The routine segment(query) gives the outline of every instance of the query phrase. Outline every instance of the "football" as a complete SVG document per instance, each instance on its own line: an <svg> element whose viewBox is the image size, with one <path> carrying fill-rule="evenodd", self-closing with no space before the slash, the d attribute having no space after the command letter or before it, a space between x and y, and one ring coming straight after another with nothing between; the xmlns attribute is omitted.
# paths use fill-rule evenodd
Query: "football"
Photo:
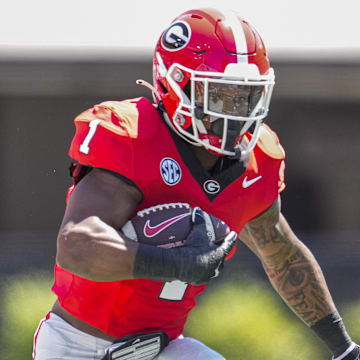
<svg viewBox="0 0 360 360"><path fill-rule="evenodd" d="M168 204L163 204L151 207L140 211L122 227L121 231L129 238L138 242L163 247L173 247L182 246L193 226L192 217L193 208L188 204L184 203L172 203ZM230 231L229 225L212 215L203 211L207 232L210 239L216 243L220 243Z"/></svg>

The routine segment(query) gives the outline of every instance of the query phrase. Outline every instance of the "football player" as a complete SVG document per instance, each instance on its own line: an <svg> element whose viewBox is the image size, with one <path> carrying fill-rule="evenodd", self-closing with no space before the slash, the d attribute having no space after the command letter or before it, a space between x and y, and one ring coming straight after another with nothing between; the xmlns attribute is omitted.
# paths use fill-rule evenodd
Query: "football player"
<svg viewBox="0 0 360 360"><path fill-rule="evenodd" d="M273 286L288 305L326 344L336 360L360 359L360 348L352 341L334 304L319 266L312 254L293 233L281 212L280 195L284 188L284 152L275 133L263 122L267 115L274 83L274 75L262 39L253 27L235 14L214 9L199 9L186 12L177 17L162 34L155 48L153 64L153 86L140 80L153 91L154 104L143 98L103 102L84 112L75 119L76 131L69 153L74 162L71 169L75 184L69 191L66 213L59 232L53 291L58 299L35 333L33 360L68 359L156 359L160 360L181 359L224 359L221 355L195 339L183 337L182 333L189 312L195 305L195 297L205 289L206 283L214 274L230 251L237 236L233 233L219 246L209 243L200 210L194 216L194 227L183 247L167 249L137 243L126 238L119 230L135 212L161 203L184 202L213 214L227 223L259 258Z"/></svg>

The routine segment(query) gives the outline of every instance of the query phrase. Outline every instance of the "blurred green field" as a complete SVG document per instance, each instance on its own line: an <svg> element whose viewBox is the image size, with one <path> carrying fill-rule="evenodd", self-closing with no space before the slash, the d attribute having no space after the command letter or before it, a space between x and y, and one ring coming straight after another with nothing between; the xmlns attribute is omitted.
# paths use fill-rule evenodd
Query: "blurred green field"
<svg viewBox="0 0 360 360"><path fill-rule="evenodd" d="M323 345L286 307L270 287L268 283L255 279L248 278L245 280L221 283L213 287L199 299L199 305L192 312L185 330L185 335L194 337L202 341L222 354L229 360L253 360L257 359L276 360L327 360L331 357ZM52 279L48 273L31 272L8 278L2 289L3 294L2 299L3 313L1 319L1 333L0 360L27 360L31 358L33 335L41 318L46 315L55 299L50 290ZM360 327L357 320L360 316L360 300L341 309L349 330L355 341L360 341Z"/></svg>
<svg viewBox="0 0 360 360"><path fill-rule="evenodd" d="M32 347L34 333L41 319L46 316L55 299L51 291L52 279L48 273L36 272L29 272L8 278L2 288L2 306L3 312L1 316L0 329L1 338L0 347L0 359L5 360L27 360L31 359Z"/></svg>
<svg viewBox="0 0 360 360"><path fill-rule="evenodd" d="M254 279L245 281L228 283L218 286L216 290L202 299L201 304L193 310L187 328L188 332L221 353L229 360L245 360L264 359L269 360L290 359L294 360L321 359L326 359L326 352L324 348L302 322L298 321L293 313L288 310L271 288L269 284Z"/></svg>

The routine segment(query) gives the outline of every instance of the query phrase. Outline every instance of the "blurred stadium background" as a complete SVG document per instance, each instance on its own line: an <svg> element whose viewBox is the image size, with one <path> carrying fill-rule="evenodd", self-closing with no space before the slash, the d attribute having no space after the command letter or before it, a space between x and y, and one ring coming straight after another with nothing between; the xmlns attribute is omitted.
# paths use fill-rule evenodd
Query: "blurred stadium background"
<svg viewBox="0 0 360 360"><path fill-rule="evenodd" d="M23 6L18 22L5 29L0 36L0 157L2 168L0 175L0 304L0 348L7 349L11 345L28 352L31 345L29 338L53 299L49 290L56 249L56 234L64 211L66 190L70 183L67 152L74 130L72 119L79 113L99 101L151 95L146 89L135 84L135 79L142 78L151 82L151 48L162 28L179 12L194 5L184 1L180 9L167 9L170 15L156 22L137 18L135 25L144 28L153 24L157 32L152 41L145 37L148 47L139 42L133 46L122 38L122 46L114 46L113 34L103 47L99 34L96 42L61 37L62 27L55 33L53 45L42 41L38 34L52 28L49 20L41 22L39 13L21 1L16 1L8 8L9 14L20 2ZM359 115L360 93L360 45L347 37L355 26L353 22L339 23L343 13L332 12L326 23L333 21L337 36L330 32L327 37L323 25L319 34L311 36L311 22L304 32L304 37L295 32L297 20L282 44L280 37L291 23L287 15L301 8L290 9L281 1L285 12L275 25L259 14L256 18L254 7L247 7L244 16L252 22L266 40L276 76L276 83L268 123L278 134L287 154L286 177L287 188L282 196L283 212L298 235L311 249L321 264L336 303L343 309L354 332L360 335L360 326L356 329L360 295L357 277L360 267L360 224ZM188 331L227 354L228 359L252 359L263 355L260 350L248 357L238 349L262 348L255 342L268 337L265 347L268 359L309 359L315 356L303 345L313 343L303 332L302 325L295 325L293 317L274 294L267 283L259 262L244 246L240 245L236 257L225 270L220 281L215 282L199 301L205 305L192 315ZM31 26L16 38L15 27L26 18L27 10ZM232 350L222 348L221 342L224 337L231 339ZM234 315L239 317L237 328L228 326ZM31 358L28 354L7 357L20 360ZM278 31L265 36L273 24ZM88 10L96 11L95 2L90 2ZM32 43L26 36L39 36ZM317 9L319 19L327 14ZM326 351L316 359L327 359ZM8 350L3 350L2 359L9 355ZM109 30L104 21L99 21L105 28L105 32ZM294 352L287 357L287 346ZM314 347L322 348L315 340ZM350 7L345 15L352 15ZM78 26L80 34L86 32ZM40 0L36 6L44 5ZM231 6L241 12L239 7Z"/></svg>

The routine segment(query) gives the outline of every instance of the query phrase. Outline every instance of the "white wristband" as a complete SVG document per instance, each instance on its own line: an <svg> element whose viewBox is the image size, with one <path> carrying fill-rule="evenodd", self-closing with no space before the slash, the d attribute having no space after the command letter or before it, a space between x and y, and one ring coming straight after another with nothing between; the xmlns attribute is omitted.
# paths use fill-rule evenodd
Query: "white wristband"
<svg viewBox="0 0 360 360"><path fill-rule="evenodd" d="M346 351L337 357L332 357L332 360L341 360L345 358L349 353L351 353L354 348L355 348L356 345L353 341L352 343Z"/></svg>

